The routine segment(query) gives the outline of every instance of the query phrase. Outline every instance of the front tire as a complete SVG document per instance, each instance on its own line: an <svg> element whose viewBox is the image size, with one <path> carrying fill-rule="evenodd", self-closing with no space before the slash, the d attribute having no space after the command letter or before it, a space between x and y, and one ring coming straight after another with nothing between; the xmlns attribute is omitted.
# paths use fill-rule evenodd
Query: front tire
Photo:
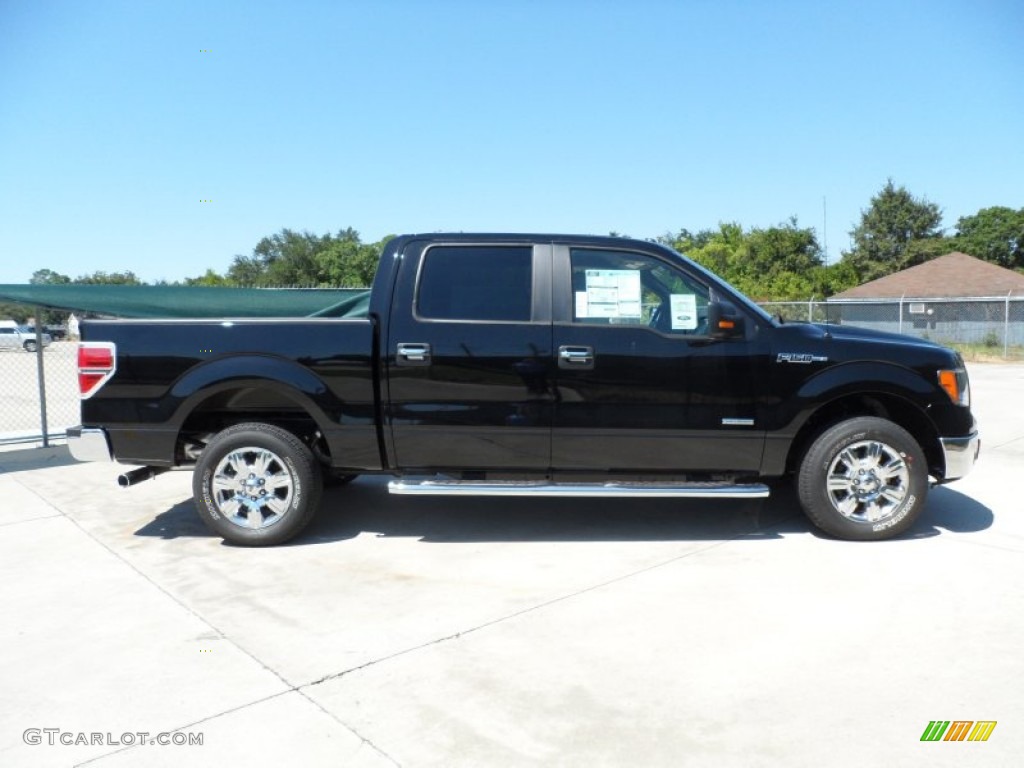
<svg viewBox="0 0 1024 768"><path fill-rule="evenodd" d="M884 540L898 535L911 527L923 509L928 491L927 462L923 450L911 434L892 422L877 417L857 417L839 423L822 433L810 447L800 467L798 481L798 494L805 513L819 529L840 539L864 541Z"/></svg>
<svg viewBox="0 0 1024 768"><path fill-rule="evenodd" d="M259 423L245 423L228 428L214 436L202 452L193 474L194 501L200 516L211 531L233 543L248 546L264 546L282 543L296 536L310 521L318 509L322 490L321 470L310 449L293 434L276 426Z"/></svg>
<svg viewBox="0 0 1024 768"><path fill-rule="evenodd" d="M36 352L37 348L37 343L34 341L24 341L24 347L25 351L31 353Z"/></svg>

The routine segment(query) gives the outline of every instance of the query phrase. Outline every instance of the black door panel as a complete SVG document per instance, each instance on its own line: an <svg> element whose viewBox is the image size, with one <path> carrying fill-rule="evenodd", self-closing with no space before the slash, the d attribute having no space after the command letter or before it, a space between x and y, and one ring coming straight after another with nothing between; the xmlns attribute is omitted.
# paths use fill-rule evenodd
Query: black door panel
<svg viewBox="0 0 1024 768"><path fill-rule="evenodd" d="M553 356L550 313L550 246L523 245L434 246L405 255L393 305L388 344L388 421L397 465L405 470L486 469L546 471L550 465L550 433L553 410ZM538 302L536 293L547 294Z"/></svg>
<svg viewBox="0 0 1024 768"><path fill-rule="evenodd" d="M756 339L711 340L706 322L709 292L693 278L647 254L572 249L555 247L555 349L592 349L590 369L560 363L557 372L557 397L552 440L552 464L555 471L590 470L676 472L756 471L760 465L765 434L755 420L756 373L763 365L763 357L756 354ZM641 290L641 295L616 295L604 288L606 275L623 274L632 269L641 273L640 281L621 278L622 292ZM602 302L598 317L588 315L595 296ZM591 274L602 280L594 291L589 284ZM592 293L589 303L581 294Z"/></svg>

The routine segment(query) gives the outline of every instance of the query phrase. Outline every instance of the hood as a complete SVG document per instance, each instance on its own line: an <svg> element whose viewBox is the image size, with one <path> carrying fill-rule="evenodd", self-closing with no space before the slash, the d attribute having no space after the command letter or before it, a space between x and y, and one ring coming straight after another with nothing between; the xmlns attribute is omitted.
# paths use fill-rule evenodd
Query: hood
<svg viewBox="0 0 1024 768"><path fill-rule="evenodd" d="M820 324L814 324L820 331L836 339L843 339L915 346L930 349L946 349L941 345L929 340L903 334L895 333L848 325Z"/></svg>
<svg viewBox="0 0 1024 768"><path fill-rule="evenodd" d="M787 336L794 341L798 338L822 345L822 350L830 348L835 359L870 357L906 364L910 362L909 358L933 360L943 363L957 359L955 352L932 341L906 335L847 325L795 323L777 326L782 333L781 344ZM839 349L849 349L849 354L839 354Z"/></svg>

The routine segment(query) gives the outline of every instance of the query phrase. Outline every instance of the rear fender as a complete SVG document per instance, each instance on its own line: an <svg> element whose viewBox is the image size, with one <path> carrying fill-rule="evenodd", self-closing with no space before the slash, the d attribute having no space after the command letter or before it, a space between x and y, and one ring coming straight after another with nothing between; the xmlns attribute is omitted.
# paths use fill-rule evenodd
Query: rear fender
<svg viewBox="0 0 1024 768"><path fill-rule="evenodd" d="M299 364L279 358L259 355L242 355L218 359L189 370L171 388L168 399L178 404L171 422L179 427L199 405L214 395L229 390L249 387L265 389L288 399L307 412L323 431L338 425L343 404L317 375Z"/></svg>

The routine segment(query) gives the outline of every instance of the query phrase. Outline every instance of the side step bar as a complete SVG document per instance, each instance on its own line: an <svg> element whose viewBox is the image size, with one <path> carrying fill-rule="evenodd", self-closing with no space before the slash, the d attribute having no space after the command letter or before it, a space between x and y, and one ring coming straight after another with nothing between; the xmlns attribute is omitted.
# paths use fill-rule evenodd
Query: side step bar
<svg viewBox="0 0 1024 768"><path fill-rule="evenodd" d="M642 483L618 482L596 483L558 483L523 481L468 481L408 478L400 478L390 482L388 486L389 493L399 495L430 495L586 497L712 498L765 498L769 496L769 488L762 484L742 484L714 482Z"/></svg>

